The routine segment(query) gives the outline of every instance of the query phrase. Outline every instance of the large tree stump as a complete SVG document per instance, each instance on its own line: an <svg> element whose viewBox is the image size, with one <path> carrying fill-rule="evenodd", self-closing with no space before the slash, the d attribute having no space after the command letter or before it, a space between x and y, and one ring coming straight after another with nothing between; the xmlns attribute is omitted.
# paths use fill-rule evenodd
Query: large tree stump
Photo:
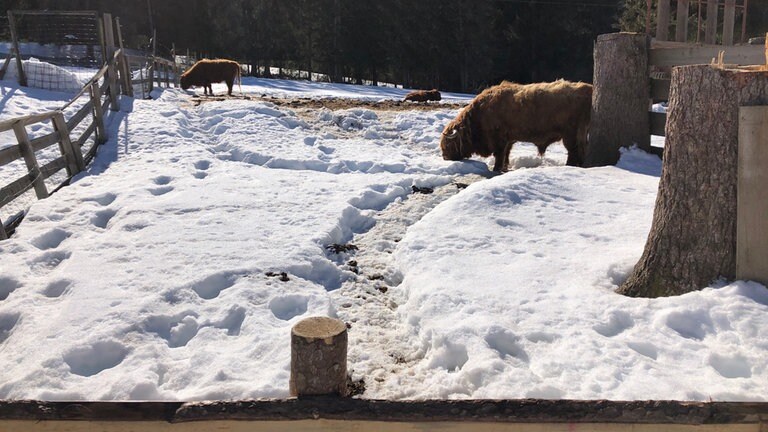
<svg viewBox="0 0 768 432"><path fill-rule="evenodd" d="M311 317L301 321L293 327L291 335L291 362L290 391L291 396L327 395L334 394L346 396L347 364L347 329L345 323L339 320L327 317Z"/></svg>
<svg viewBox="0 0 768 432"><path fill-rule="evenodd" d="M768 104L768 71L749 71L737 69L723 69L707 65L677 67L673 69L662 172L651 230L643 253L629 278L617 292L631 296L650 297L677 295L704 288L718 278L733 279L736 271L736 230L739 106Z"/></svg>
<svg viewBox="0 0 768 432"><path fill-rule="evenodd" d="M594 50L594 68L592 110L589 135L589 143L585 157L585 166L589 167L615 164L620 156L620 147L628 147L635 145L650 152L649 116L650 84L648 62L649 36L630 32L599 35Z"/></svg>

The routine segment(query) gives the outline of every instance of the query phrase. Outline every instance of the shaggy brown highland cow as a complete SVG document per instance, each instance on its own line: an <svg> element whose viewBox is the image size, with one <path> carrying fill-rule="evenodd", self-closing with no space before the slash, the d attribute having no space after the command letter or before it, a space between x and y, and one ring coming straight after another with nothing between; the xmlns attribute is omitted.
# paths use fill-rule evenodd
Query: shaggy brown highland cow
<svg viewBox="0 0 768 432"><path fill-rule="evenodd" d="M211 84L223 81L227 84L228 90L228 95L231 97L233 86L236 79L239 84L241 77L241 72L240 65L236 62L231 60L219 59L210 60L204 59L197 62L180 76L180 82L182 89L186 90L194 86L203 86L205 95L213 95Z"/></svg>
<svg viewBox="0 0 768 432"><path fill-rule="evenodd" d="M405 97L404 101L422 102L435 101L441 101L441 95L439 91L435 89L430 90L417 90L409 92Z"/></svg>
<svg viewBox="0 0 768 432"><path fill-rule="evenodd" d="M550 144L562 140L568 152L567 165L579 166L583 164L587 141L587 135L591 112L592 84L559 80L554 82L523 85L505 81L482 92L445 127L440 144L443 158L447 160L460 160L476 154L486 157L495 156L494 171L502 171L508 168L509 154L514 143L518 141L530 142L536 145L541 156Z"/></svg>

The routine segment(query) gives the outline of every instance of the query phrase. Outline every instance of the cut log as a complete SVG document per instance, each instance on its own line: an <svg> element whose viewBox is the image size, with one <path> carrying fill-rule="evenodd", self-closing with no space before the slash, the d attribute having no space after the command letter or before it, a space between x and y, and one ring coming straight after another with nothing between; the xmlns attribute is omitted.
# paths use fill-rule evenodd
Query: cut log
<svg viewBox="0 0 768 432"><path fill-rule="evenodd" d="M291 363L290 392L291 396L303 396L335 394L346 397L347 366L347 329L345 323L337 319L326 317L311 317L301 321L293 327L291 335Z"/></svg>

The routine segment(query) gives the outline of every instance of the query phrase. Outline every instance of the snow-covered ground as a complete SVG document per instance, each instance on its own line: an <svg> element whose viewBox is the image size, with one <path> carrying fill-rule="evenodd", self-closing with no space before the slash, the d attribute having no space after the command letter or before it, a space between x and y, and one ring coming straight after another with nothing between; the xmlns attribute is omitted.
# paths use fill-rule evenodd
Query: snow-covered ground
<svg viewBox="0 0 768 432"><path fill-rule="evenodd" d="M184 400L286 397L288 393L290 327L303 318L316 315L336 316L350 324L349 371L366 386L362 397L392 399L451 398L527 398L731 400L768 400L768 289L753 282L721 283L677 298L631 299L614 293L640 255L649 229L661 165L660 159L635 150L625 151L618 166L589 169L564 167L565 150L557 144L540 160L531 144L516 144L511 159L515 170L493 177L485 160L443 161L438 147L441 128L459 112L449 105L430 110L376 111L363 107L338 110L287 107L260 100L227 99L195 105L187 92L166 89L153 101L122 99L124 112L112 119L110 139L87 172L47 200L35 202L14 237L0 245L0 398L62 400ZM400 99L407 90L248 79L242 85L247 95L282 97ZM3 81L2 117L57 104L53 93L23 90ZM443 95L450 100L469 100L471 95Z"/></svg>

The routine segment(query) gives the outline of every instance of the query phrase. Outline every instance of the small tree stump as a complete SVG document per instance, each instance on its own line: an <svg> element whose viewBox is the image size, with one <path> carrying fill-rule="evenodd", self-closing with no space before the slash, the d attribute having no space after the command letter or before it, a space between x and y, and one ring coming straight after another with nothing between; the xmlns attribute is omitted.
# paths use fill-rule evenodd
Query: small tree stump
<svg viewBox="0 0 768 432"><path fill-rule="evenodd" d="M346 397L347 363L347 329L345 323L337 319L326 317L311 317L301 321L294 326L291 333L291 363L290 392L291 396L325 395L334 394Z"/></svg>
<svg viewBox="0 0 768 432"><path fill-rule="evenodd" d="M592 110L588 144L583 166L590 167L616 164L620 156L620 147L628 147L635 145L646 151L650 151L649 117L650 85L648 62L649 37L645 34L631 33L615 33L599 35L594 50L594 69Z"/></svg>
<svg viewBox="0 0 768 432"><path fill-rule="evenodd" d="M707 65L677 67L673 69L663 166L651 229L642 256L628 279L619 289L618 293L638 297L654 297L676 295L704 288L718 278L734 279L736 271L737 231L737 174L739 143L739 114L741 106L768 104L768 71L752 71L737 69L723 69Z"/></svg>

